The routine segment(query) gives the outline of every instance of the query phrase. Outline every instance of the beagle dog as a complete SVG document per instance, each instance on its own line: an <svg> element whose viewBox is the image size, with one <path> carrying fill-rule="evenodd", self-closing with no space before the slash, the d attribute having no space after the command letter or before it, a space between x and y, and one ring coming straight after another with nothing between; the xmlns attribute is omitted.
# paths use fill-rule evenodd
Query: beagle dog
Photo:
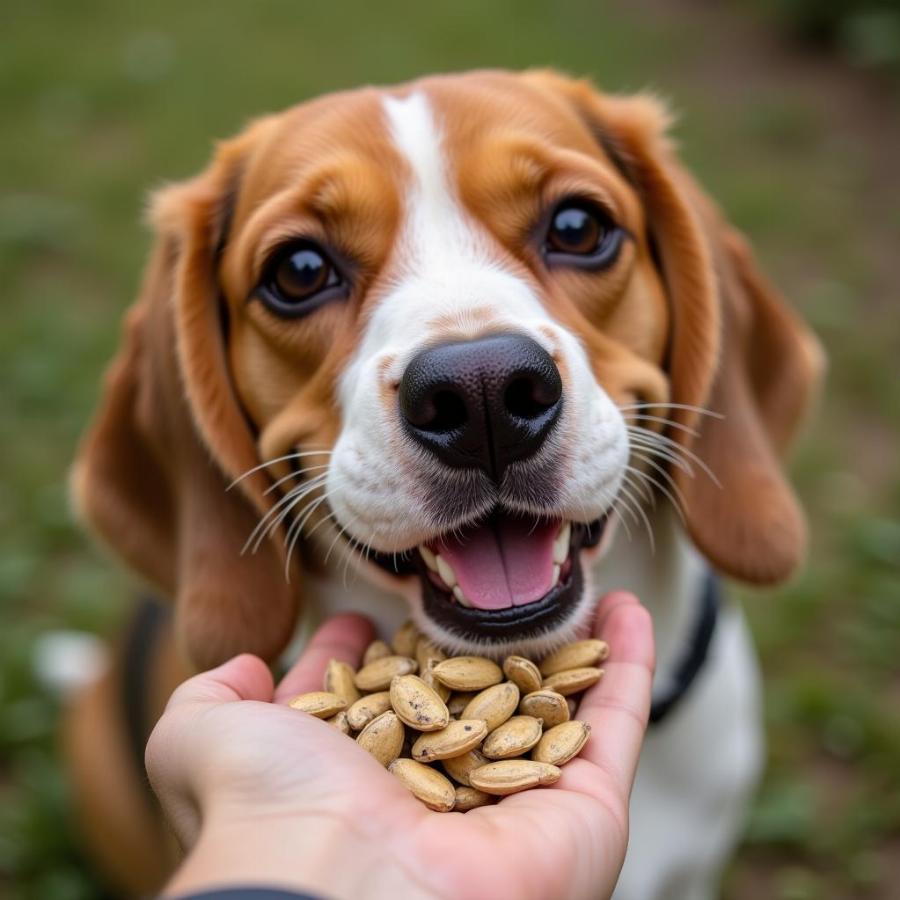
<svg viewBox="0 0 900 900"><path fill-rule="evenodd" d="M156 193L150 214L158 241L72 474L75 505L94 534L174 604L154 651L142 642L120 652L117 666L76 705L69 722L70 755L86 833L121 886L132 891L152 889L165 874L163 841L126 750L115 682L139 654L147 663L147 728L178 679L247 650L274 662L309 624L342 608L367 611L386 635L410 615L423 633L453 652L539 654L581 632L600 594L616 586L633 589L653 613L658 647L656 724L649 733L633 797L630 847L617 898L711 898L761 765L760 682L744 619L736 607L718 603L713 571L749 584L775 584L790 576L805 552L804 518L778 462L803 415L823 365L818 343L760 274L745 241L721 216L674 154L664 105L650 96L611 96L551 71L479 71L330 95L255 121L240 136L220 144L206 172Z"/></svg>

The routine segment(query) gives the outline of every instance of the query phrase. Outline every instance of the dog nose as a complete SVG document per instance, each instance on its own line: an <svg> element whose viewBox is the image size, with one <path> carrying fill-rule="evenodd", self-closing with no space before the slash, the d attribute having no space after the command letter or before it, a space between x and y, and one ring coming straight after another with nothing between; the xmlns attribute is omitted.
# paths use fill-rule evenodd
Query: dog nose
<svg viewBox="0 0 900 900"><path fill-rule="evenodd" d="M448 343L425 349L415 356L404 371L399 390L399 404L407 432L422 446L452 467L480 467L499 483L509 463L527 458L538 452L555 425L562 407L562 380L553 359L538 343L524 335L497 334L474 340Z"/></svg>

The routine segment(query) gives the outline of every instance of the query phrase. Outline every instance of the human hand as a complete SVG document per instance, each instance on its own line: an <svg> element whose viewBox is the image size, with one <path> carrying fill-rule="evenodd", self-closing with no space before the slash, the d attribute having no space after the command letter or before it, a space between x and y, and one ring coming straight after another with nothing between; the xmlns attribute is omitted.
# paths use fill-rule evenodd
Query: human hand
<svg viewBox="0 0 900 900"><path fill-rule="evenodd" d="M592 726L592 736L579 757L566 765L556 785L505 797L499 803L464 813L431 813L365 751L330 725L284 705L294 695L319 688L327 660L336 657L356 666L372 635L371 625L361 616L342 615L329 620L317 632L299 661L276 688L263 661L246 654L184 683L175 692L147 747L147 772L171 823L189 856L166 890L169 895L223 886L268 885L306 890L326 897L569 898L596 898L611 895L624 858L628 832L628 800L649 710L653 663L653 641L649 615L633 596L617 591L599 603L594 631L611 645L604 678L584 695L577 716Z"/></svg>

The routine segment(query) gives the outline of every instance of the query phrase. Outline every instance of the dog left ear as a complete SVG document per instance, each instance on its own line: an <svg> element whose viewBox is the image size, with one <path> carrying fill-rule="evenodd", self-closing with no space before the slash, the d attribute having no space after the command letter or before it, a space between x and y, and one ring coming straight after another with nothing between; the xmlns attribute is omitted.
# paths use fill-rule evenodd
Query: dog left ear
<svg viewBox="0 0 900 900"><path fill-rule="evenodd" d="M687 528L697 548L722 572L750 584L775 584L786 580L801 563L806 553L807 532L804 514L783 470L782 459L805 414L824 371L824 354L817 339L763 276L745 240L724 218L676 157L665 136L667 118L656 100L640 97L632 100L612 98L607 102L612 131L625 149L620 161L644 196L651 236L658 250L661 274L672 302L674 324L668 362L673 402L704 407L714 414L691 417L691 409L675 410L668 418L696 429L696 439L685 429L671 429L670 438L701 459L715 479L695 466L692 474L678 467L672 474L682 493ZM699 313L703 293L713 298L704 315ZM685 274L692 273L693 284L685 284Z"/></svg>
<svg viewBox="0 0 900 900"><path fill-rule="evenodd" d="M775 584L786 580L801 563L806 553L807 535L805 516L780 464L802 422L825 372L825 356L818 341L762 274L745 239L727 223L691 182L684 189L692 195L711 250L721 304L720 345L713 383L705 406L722 417L702 417L697 424L697 438L682 433L676 438L707 464L719 483L697 471L691 479L682 470L674 474L685 498L689 530L694 541L715 566L736 578L752 584Z"/></svg>
<svg viewBox="0 0 900 900"><path fill-rule="evenodd" d="M671 472L682 494L687 529L699 550L722 572L747 583L770 584L786 580L803 558L806 544L805 518L779 462L802 418L824 369L824 355L817 340L762 276L744 239L726 222L677 159L666 135L669 119L666 108L652 96L620 97L600 95L588 82L574 81L549 73L533 73L536 83L565 94L607 155L638 192L646 210L649 234L672 309L673 327L666 364L673 402L682 405L664 413L675 425L668 437L704 462L716 481L695 466L692 475L677 467ZM721 417L698 414L696 407L707 409Z"/></svg>
<svg viewBox="0 0 900 900"><path fill-rule="evenodd" d="M175 635L190 665L207 669L244 650L273 660L291 637L297 613L297 585L286 583L279 534L261 544L257 554L242 554L242 547L259 518L275 502L264 494L272 479L258 470L229 490L229 483L260 464L255 436L234 392L227 362L227 312L219 290L216 270L241 163L255 135L253 130L221 147L208 171L187 182L165 188L155 195L150 216L158 237L140 295L126 318L122 344L109 370L99 410L82 443L72 477L74 501L85 521L133 568L175 600Z"/></svg>

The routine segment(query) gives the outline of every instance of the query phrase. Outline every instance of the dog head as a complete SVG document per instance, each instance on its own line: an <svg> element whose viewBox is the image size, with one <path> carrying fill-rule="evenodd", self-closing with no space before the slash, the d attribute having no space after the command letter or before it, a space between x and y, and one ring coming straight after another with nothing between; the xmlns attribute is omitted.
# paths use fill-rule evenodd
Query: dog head
<svg viewBox="0 0 900 900"><path fill-rule="evenodd" d="M127 317L122 348L111 368L101 409L83 444L74 477L76 501L88 522L127 562L176 598L178 631L194 663L205 666L244 648L272 659L295 627L302 567L331 554L351 554L359 568L406 596L422 630L456 649L533 650L572 631L591 610L582 577L583 565L605 551L623 504L640 505L647 487L677 503L694 544L721 571L750 583L772 583L786 578L804 554L805 523L779 464L822 366L817 343L759 274L748 249L679 164L666 138L666 112L653 98L603 96L589 85L547 72L478 72L329 96L258 121L219 149L206 173L156 194L151 215L159 237L139 299Z"/></svg>

